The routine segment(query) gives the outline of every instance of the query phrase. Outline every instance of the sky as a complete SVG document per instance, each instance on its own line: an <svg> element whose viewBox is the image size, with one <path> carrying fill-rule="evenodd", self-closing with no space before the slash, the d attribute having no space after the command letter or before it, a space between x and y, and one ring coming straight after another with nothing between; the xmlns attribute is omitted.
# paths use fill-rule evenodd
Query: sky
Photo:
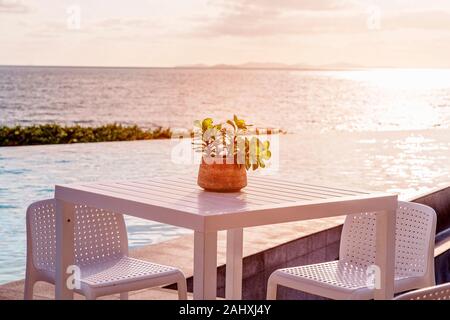
<svg viewBox="0 0 450 320"><path fill-rule="evenodd" d="M196 0L0 0L0 65L62 65L85 66L136 66L165 67L196 64L239 64L249 62L272 62L313 66L350 65L369 67L450 67L450 0Z"/></svg>

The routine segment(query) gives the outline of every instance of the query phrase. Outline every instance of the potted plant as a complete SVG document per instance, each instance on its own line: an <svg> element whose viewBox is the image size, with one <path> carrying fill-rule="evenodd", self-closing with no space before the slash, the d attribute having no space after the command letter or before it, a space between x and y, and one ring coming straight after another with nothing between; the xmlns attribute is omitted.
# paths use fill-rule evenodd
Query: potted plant
<svg viewBox="0 0 450 320"><path fill-rule="evenodd" d="M262 141L255 136L249 135L248 124L243 120L234 115L233 120L229 120L224 123L215 124L212 118L207 118L201 121L195 121L194 138L194 145L196 149L202 153L202 159L199 170L198 179L198 185L207 191L222 192L236 192L247 186L247 175L246 171L251 169L255 170L266 167L265 161L270 159L271 155L269 141Z"/></svg>

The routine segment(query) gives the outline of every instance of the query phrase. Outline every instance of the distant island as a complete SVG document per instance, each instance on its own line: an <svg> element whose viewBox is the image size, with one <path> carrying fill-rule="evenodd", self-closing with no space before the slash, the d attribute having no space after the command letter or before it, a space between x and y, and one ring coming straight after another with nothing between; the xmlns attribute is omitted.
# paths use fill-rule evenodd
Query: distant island
<svg viewBox="0 0 450 320"><path fill-rule="evenodd" d="M195 64L183 65L175 66L175 68L184 69L258 69L293 70L335 70L364 69L368 68L363 66L353 64L345 63L338 63L322 65L315 66L311 65L299 64L290 64L270 62L248 62L241 64L217 64L213 65L201 64Z"/></svg>

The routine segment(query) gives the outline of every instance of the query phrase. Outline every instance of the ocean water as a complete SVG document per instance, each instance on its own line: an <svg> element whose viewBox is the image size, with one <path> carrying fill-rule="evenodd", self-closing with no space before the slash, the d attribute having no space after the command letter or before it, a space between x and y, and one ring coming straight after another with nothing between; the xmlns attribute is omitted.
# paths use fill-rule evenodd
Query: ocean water
<svg viewBox="0 0 450 320"><path fill-rule="evenodd" d="M24 124L49 122L90 124L116 122L134 124L151 127L160 125L188 129L193 119L209 115L222 118L236 112L257 125L281 127L290 133L274 137L275 162L269 171L255 174L268 174L309 183L341 185L365 189L397 192L404 198L450 184L450 73L446 71L386 71L330 72L209 70L22 68L1 67L0 72L0 124ZM0 148L0 283L23 278L25 263L25 209L31 202L53 196L55 184L84 181L144 179L158 176L197 174L197 165L190 163L173 163L171 154L178 142L169 140ZM131 247L160 242L190 231L128 217L126 221Z"/></svg>
<svg viewBox="0 0 450 320"><path fill-rule="evenodd" d="M149 69L0 67L0 124L24 124L49 122L91 124L116 122L151 127L158 126L178 128L191 128L194 120L208 116L223 120L235 113L257 125L279 127L290 132L301 132L305 130L331 131L335 130L356 131L424 129L450 126L450 70L387 70L365 71L297 71L275 70L209 70Z"/></svg>

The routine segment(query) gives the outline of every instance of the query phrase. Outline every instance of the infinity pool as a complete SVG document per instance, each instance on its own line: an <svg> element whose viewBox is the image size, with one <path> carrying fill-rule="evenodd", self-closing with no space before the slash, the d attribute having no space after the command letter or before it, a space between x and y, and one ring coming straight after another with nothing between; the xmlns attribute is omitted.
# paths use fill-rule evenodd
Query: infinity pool
<svg viewBox="0 0 450 320"><path fill-rule="evenodd" d="M55 184L85 181L142 179L158 176L196 174L197 166L191 163L174 163L171 159L176 141L155 141L125 142L86 144L0 148L0 283L23 278L25 263L25 208L33 201L53 197ZM450 130L359 133L320 133L288 134L280 137L278 146L274 145L276 163L269 173L282 177L306 182L353 186L358 188L399 192L404 197L450 183ZM132 247L164 241L189 232L188 230L126 217L130 243Z"/></svg>

